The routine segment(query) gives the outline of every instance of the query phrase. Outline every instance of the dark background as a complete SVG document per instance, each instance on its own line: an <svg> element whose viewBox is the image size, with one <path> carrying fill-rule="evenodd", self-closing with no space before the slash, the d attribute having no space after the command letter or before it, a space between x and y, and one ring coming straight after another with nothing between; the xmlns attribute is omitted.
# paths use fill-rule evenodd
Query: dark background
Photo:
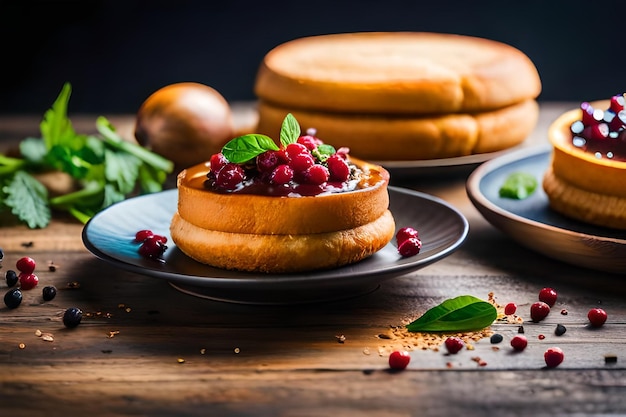
<svg viewBox="0 0 626 417"><path fill-rule="evenodd" d="M540 101L579 101L601 99L626 91L626 0L518 1L428 1L384 0L338 1L321 0L297 1L132 1L0 1L0 66L2 70L0 90L0 113L43 113L54 101L64 82L69 81L74 88L68 111L104 114L134 112L150 94L165 85L182 81L196 81L215 87L229 101L254 100L253 87L256 71L265 53L278 44L307 35L362 31L426 31L455 33L489 38L510 44L523 51L535 62L544 83Z"/></svg>

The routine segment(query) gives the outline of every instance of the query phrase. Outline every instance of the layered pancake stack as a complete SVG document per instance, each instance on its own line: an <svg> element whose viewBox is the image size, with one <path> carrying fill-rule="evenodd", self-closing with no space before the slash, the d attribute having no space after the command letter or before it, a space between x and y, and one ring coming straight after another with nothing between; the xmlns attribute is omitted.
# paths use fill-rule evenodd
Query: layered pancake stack
<svg viewBox="0 0 626 417"><path fill-rule="evenodd" d="M285 114L292 113L300 123L303 130L313 128L331 145L349 147L353 156L367 160L388 161L448 158L504 150L519 144L533 131L538 117L537 98L541 91L541 81L536 68L530 58L516 48L496 41L460 35L422 32L362 32L314 36L297 39L277 46L266 54L259 68L254 88L258 101L259 122L256 131L271 136L278 135Z"/></svg>

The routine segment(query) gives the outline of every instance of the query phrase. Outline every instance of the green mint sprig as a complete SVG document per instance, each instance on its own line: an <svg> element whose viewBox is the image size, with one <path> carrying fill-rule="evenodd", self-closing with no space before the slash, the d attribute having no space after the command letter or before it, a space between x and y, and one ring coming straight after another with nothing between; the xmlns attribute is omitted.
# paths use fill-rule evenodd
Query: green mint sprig
<svg viewBox="0 0 626 417"><path fill-rule="evenodd" d="M66 82L51 108L46 111L40 125L41 138L26 138L19 143L20 158L16 158L0 155L0 211L8 210L30 228L44 228L49 224L52 210L66 211L83 223L103 209L136 193L149 193L161 191L168 174L173 173L174 163L136 144L123 140L109 121L101 116L96 119L97 135L78 134L74 129L67 113L72 86ZM34 174L60 170L72 177L79 186L77 190L58 196L50 198L44 185L35 178Z"/></svg>
<svg viewBox="0 0 626 417"><path fill-rule="evenodd" d="M469 295L463 295L455 298L449 299L430 309L420 317L411 323L407 325L407 330L414 332L457 332L479 330L489 326L497 319L497 310L493 304Z"/></svg>

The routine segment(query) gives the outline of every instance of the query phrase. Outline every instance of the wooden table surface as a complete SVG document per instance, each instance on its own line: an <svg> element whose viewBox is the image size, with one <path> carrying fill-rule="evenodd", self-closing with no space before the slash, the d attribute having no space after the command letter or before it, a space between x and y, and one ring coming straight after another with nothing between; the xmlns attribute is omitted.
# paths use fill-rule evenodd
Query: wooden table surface
<svg viewBox="0 0 626 417"><path fill-rule="evenodd" d="M470 222L468 238L456 252L423 269L383 282L376 291L343 300L302 305L262 306L213 301L180 292L161 279L124 271L93 256L81 241L82 224L57 217L48 228L36 231L20 226L0 227L0 246L5 251L1 277L21 256L30 256L38 262L39 287L24 293L24 301L17 309L0 308L0 416L286 416L557 415L591 415L626 414L626 310L624 277L570 266L524 248L486 222L469 201L465 188L466 174L421 177L402 185L437 196L456 206ZM492 293L500 304L515 302L529 343L525 351L515 354L508 341L519 332L519 324L498 322L489 329L504 336L502 344L491 344L488 336L480 338L454 356L442 349L422 348L421 340L400 330L406 322L448 298L466 294L485 299ZM1 145L38 133L38 117L0 117ZM539 323L530 322L529 307L543 287L555 287L560 298L547 319ZM543 103L539 124L525 145L545 144L547 127L560 112L577 106L571 103ZM412 361L404 372L391 372L387 363L390 351L409 348ZM60 318L67 307L78 307L86 314L77 329L65 329ZM600 305L610 315L604 327L594 330L587 326L587 310ZM565 351L565 361L556 369L546 369L542 353L554 345ZM121 131L132 131L133 116L108 116ZM54 284L60 291L53 301L42 301L41 287ZM95 122L95 116L70 116L78 130ZM565 325L568 331L560 337L553 334L557 324ZM53 272L47 268L49 261L57 267ZM618 357L613 364L606 355Z"/></svg>

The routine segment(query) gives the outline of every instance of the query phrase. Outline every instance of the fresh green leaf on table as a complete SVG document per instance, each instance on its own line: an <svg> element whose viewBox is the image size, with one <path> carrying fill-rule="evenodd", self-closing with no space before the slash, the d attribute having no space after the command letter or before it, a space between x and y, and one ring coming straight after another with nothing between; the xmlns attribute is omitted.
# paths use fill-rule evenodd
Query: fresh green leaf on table
<svg viewBox="0 0 626 417"><path fill-rule="evenodd" d="M40 126L41 138L26 138L20 142L21 159L0 155L0 210L8 209L31 228L42 228L48 225L53 209L66 211L83 223L103 209L137 193L151 193L161 191L168 174L173 173L174 163L134 143L124 140L116 131L114 126L102 115L96 121L97 135L80 134L75 131L67 114L68 105L71 93L71 85L66 83L50 109L46 111ZM49 199L45 186L30 174L58 170L72 177L80 187L69 192Z"/></svg>
<svg viewBox="0 0 626 417"><path fill-rule="evenodd" d="M407 329L412 332L457 332L479 330L489 326L497 319L497 310L493 304L470 295L463 295L455 298L449 299L430 309L420 317L411 323L407 325Z"/></svg>

